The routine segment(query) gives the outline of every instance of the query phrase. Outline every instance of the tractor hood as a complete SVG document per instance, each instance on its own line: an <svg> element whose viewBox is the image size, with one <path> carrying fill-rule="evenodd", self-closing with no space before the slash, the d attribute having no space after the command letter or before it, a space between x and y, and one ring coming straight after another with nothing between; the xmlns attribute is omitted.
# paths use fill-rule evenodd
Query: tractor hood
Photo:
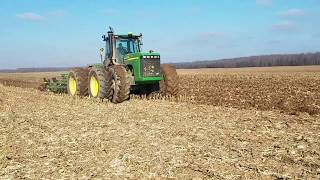
<svg viewBox="0 0 320 180"><path fill-rule="evenodd" d="M160 54L156 52L137 52L139 53L135 53L129 54L124 57L124 61L131 70L134 75L134 79L136 84L149 84L147 83L153 84L160 81L161 80L160 67Z"/></svg>
<svg viewBox="0 0 320 180"><path fill-rule="evenodd" d="M139 58L143 57L141 58L145 57L143 58L154 59L152 58L156 59L160 59L160 53L154 52L140 52L136 53L128 54L125 56L125 60L141 59Z"/></svg>

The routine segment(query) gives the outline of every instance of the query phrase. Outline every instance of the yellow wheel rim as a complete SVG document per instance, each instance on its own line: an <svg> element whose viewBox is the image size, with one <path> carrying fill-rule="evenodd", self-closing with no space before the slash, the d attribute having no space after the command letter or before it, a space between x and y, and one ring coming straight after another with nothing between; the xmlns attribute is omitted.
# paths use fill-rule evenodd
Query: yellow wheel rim
<svg viewBox="0 0 320 180"><path fill-rule="evenodd" d="M75 78L71 76L69 78L69 83L68 84L70 93L72 96L76 95L77 88L77 84Z"/></svg>
<svg viewBox="0 0 320 180"><path fill-rule="evenodd" d="M97 97L99 92L99 84L97 78L95 76L91 76L90 81L90 90L91 94L93 97Z"/></svg>

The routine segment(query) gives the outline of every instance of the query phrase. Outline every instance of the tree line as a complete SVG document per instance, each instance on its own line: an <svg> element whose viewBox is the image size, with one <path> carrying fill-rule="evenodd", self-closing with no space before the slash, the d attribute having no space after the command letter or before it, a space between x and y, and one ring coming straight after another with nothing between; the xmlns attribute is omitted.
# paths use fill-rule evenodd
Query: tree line
<svg viewBox="0 0 320 180"><path fill-rule="evenodd" d="M220 60L198 61L179 63L171 63L177 68L183 68L187 69L194 68L229 68L252 67L259 67L282 66L293 66L316 65L320 65L320 51L315 53L311 53L291 54L285 54L265 55L255 56L235 58L225 59Z"/></svg>
<svg viewBox="0 0 320 180"><path fill-rule="evenodd" d="M320 65L320 51L315 53L288 54L265 55L245 57L225 59L218 60L200 61L187 62L177 63L170 63L179 69L204 68L229 68L252 67L259 67L282 66L293 66L316 65ZM67 71L72 67L45 67L43 68L22 68L6 70L0 70L0 72L12 73L15 72L48 72L63 71Z"/></svg>

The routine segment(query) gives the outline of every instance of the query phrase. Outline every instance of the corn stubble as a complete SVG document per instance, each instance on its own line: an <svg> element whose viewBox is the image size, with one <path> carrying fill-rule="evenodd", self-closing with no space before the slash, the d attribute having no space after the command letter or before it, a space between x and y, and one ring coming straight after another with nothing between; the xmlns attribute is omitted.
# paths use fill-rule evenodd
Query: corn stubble
<svg viewBox="0 0 320 180"><path fill-rule="evenodd" d="M61 178L71 179L76 178L120 178L172 178L185 179L189 178L238 179L249 178L247 179L319 178L320 168L320 145L319 136L320 122L318 116L311 116L306 113L294 116L272 111L242 110L232 108L184 103L171 102L166 100L143 100L134 98L129 101L116 105L111 103L88 98L75 98L64 95L55 95L51 93L41 93L37 90L12 87L0 86L0 178L8 179L27 178L33 179L48 178L56 179Z"/></svg>
<svg viewBox="0 0 320 180"><path fill-rule="evenodd" d="M180 97L164 97L157 94L151 97L131 95L131 100L120 104L115 104L90 98L76 98L65 95L57 95L47 92L40 92L34 89L0 86L0 179L49 179L104 178L117 179L166 179L170 178L187 179L314 179L320 179L320 140L319 136L320 122L319 109L320 71L298 69L291 73L285 69L270 72L258 70L244 70L239 71L201 70L180 71Z"/></svg>
<svg viewBox="0 0 320 180"><path fill-rule="evenodd" d="M156 93L149 97L145 96L130 95L134 99L149 99L154 100L156 99L209 105L231 107L241 109L274 110L292 114L307 113L313 115L320 114L320 66L299 66L297 67L244 68L211 69L189 70L178 70L180 82L180 95L177 97L162 96ZM34 73L0 74L0 84L4 84L8 86L28 87L37 88L44 77L49 77L60 76L59 72L55 73Z"/></svg>

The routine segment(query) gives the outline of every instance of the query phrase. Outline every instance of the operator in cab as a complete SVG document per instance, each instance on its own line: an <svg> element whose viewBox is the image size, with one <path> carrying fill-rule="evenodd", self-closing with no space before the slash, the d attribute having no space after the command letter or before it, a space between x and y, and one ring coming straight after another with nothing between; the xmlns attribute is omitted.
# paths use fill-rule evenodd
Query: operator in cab
<svg viewBox="0 0 320 180"><path fill-rule="evenodd" d="M117 51L118 57L122 60L125 54L126 56L127 52L127 51L125 47L124 48L121 42L119 43L118 44Z"/></svg>
<svg viewBox="0 0 320 180"><path fill-rule="evenodd" d="M122 43L119 43L118 46L118 48L117 48L120 54L124 55L128 52L127 51L123 46Z"/></svg>

